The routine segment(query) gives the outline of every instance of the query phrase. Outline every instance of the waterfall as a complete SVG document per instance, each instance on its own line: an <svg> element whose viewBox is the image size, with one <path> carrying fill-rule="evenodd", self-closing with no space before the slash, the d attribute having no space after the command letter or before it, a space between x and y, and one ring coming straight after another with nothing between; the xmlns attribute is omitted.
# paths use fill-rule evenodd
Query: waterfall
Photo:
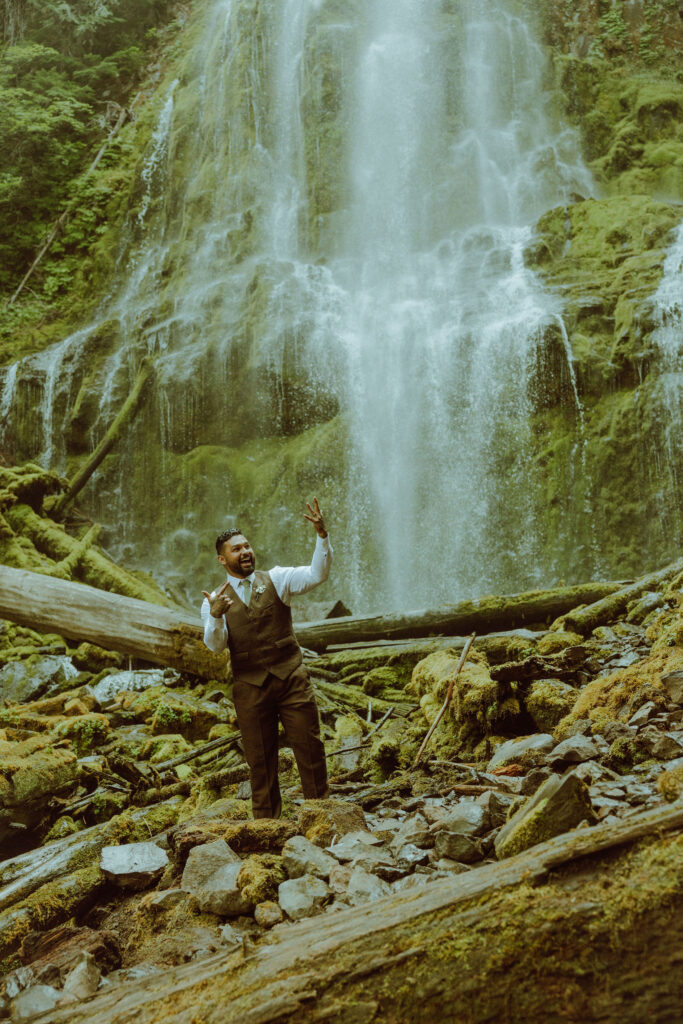
<svg viewBox="0 0 683 1024"><path fill-rule="evenodd" d="M247 509L255 543L280 560L304 556L310 539L295 530L299 511L276 495L236 497L237 462L278 459L275 440L338 421L346 439L346 455L319 485L338 499L330 514L338 560L338 588L356 611L380 607L414 607L503 588L523 588L571 571L569 551L550 551L542 519L545 483L534 460L545 387L539 367L550 349L559 353L568 407L576 418L576 456L561 485L567 506L576 501L574 549L592 544L581 454L583 416L560 302L525 265L524 253L540 213L592 188L574 133L553 114L544 51L510 0L445 5L439 0L354 0L343 6L322 0L215 0L207 5L182 68L160 98L158 117L118 253L115 283L90 325L61 345L97 358L80 373L100 398L88 436L94 445L120 405L143 354L156 358L156 393L125 452L104 469L88 500L93 513L108 523L112 548L195 594L212 570L211 539L236 513L238 499ZM33 452L62 465L69 412L81 382L72 371L55 377L64 360L61 347L8 372L1 397L10 428L24 371L40 381L42 439ZM313 446L306 465L313 479L317 456Z"/></svg>
<svg viewBox="0 0 683 1024"><path fill-rule="evenodd" d="M662 460L663 470L672 476L672 494L680 494L682 482L677 475L678 456L683 446L681 427L683 420L683 393L681 389L681 381L683 373L683 221L678 227L674 241L664 261L662 278L653 299L654 316L657 326L652 335L661 369L660 384L663 391L663 435L667 458Z"/></svg>

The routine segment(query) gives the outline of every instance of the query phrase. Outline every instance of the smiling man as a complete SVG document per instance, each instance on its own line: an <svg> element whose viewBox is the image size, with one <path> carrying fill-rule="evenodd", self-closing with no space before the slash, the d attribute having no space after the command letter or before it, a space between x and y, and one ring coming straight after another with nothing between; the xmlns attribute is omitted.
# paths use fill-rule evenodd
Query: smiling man
<svg viewBox="0 0 683 1024"><path fill-rule="evenodd" d="M233 696L246 759L251 772L252 806L254 818L280 817L281 802L278 778L278 720L282 721L288 741L296 759L305 798L320 798L328 795L327 773L317 707L301 651L293 631L290 603L293 596L310 591L328 578L332 553L322 513L316 497L304 517L313 524L317 534L315 550L310 566L288 567L276 566L267 572L255 571L255 555L250 543L238 529L227 530L216 539L217 558L227 573L227 581L211 594L205 591L201 612L204 625L204 642L214 653L229 648L234 681Z"/></svg>

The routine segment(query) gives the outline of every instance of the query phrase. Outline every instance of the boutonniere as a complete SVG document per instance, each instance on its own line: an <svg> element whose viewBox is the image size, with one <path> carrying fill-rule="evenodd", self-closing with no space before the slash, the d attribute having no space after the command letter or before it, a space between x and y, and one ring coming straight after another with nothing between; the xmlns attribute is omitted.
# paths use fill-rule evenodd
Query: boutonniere
<svg viewBox="0 0 683 1024"><path fill-rule="evenodd" d="M253 594L257 597L263 594L266 590L266 586L262 584L257 584L254 588Z"/></svg>

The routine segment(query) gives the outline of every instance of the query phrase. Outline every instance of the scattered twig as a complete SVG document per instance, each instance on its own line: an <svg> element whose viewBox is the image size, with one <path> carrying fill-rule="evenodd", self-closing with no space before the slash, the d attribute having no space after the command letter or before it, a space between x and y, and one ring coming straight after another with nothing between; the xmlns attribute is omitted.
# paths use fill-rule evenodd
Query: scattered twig
<svg viewBox="0 0 683 1024"><path fill-rule="evenodd" d="M228 737L220 737L205 744L189 752L166 761L159 763L155 766L157 771L161 772L187 762L222 746L237 742L240 739L238 733Z"/></svg>
<svg viewBox="0 0 683 1024"><path fill-rule="evenodd" d="M341 748L332 752L326 756L330 757L358 750L365 746L382 725L391 715L395 708L392 705L385 713L381 719L377 722L373 728L363 739L359 744L351 747Z"/></svg>
<svg viewBox="0 0 683 1024"><path fill-rule="evenodd" d="M450 681L445 699L437 715L429 729L422 743L414 762L413 768L417 768L420 762L423 753L431 737L435 731L445 712L450 702L456 680L466 660L471 645L477 635L473 632L466 642L461 654L459 661L454 674Z"/></svg>

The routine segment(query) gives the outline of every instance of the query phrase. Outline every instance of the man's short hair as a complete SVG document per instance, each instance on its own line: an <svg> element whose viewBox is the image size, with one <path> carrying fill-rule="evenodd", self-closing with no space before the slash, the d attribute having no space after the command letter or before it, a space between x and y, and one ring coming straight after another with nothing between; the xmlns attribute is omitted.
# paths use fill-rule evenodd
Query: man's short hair
<svg viewBox="0 0 683 1024"><path fill-rule="evenodd" d="M221 533L216 540L216 549L218 554L221 554L224 543L234 536L243 534L240 528L232 528Z"/></svg>

